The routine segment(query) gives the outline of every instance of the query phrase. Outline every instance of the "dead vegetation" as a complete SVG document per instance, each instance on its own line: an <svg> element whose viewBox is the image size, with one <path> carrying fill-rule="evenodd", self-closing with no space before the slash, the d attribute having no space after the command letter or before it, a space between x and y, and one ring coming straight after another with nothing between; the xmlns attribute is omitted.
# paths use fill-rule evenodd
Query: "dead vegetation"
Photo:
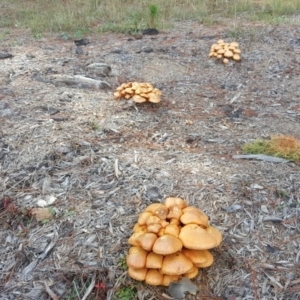
<svg viewBox="0 0 300 300"><path fill-rule="evenodd" d="M155 36L144 36L142 40L123 35L88 36L91 43L83 48L83 54L76 54L74 43L55 36L48 39L33 40L24 32L15 32L3 42L2 49L12 54L13 58L1 60L0 89L0 184L1 188L0 235L0 289L2 299L115 299L123 287L133 287L139 299L164 299L165 288L154 288L132 280L125 273L124 258L129 248L127 242L138 215L149 204L169 196L181 196L190 204L203 210L210 218L210 223L221 231L224 239L221 245L212 251L216 262L209 268L204 269L195 281L201 290L196 296L188 295L185 299L300 299L299 165L291 162L278 164L261 161L232 159L232 155L242 153L241 148L247 142L280 134L299 137L300 128L299 89L299 28L290 26L261 26L251 23L252 29L243 28L243 34L236 39L243 52L242 63L223 65L207 59L208 48L219 38L230 42L229 27L208 27L188 22ZM112 75L105 78L113 88L106 91L57 84L53 79L56 74L71 75L86 75L86 65L104 62L112 67ZM160 104L145 103L140 105L127 101L113 101L113 90L122 83L130 81L150 82L163 92ZM54 218L45 222L37 221L30 212L39 206L50 207Z"/></svg>
<svg viewBox="0 0 300 300"><path fill-rule="evenodd" d="M291 161L300 162L300 141L294 137L281 135L279 136L271 136L270 140L257 140L251 143L247 144L243 146L243 150L248 153L262 153L291 160Z"/></svg>

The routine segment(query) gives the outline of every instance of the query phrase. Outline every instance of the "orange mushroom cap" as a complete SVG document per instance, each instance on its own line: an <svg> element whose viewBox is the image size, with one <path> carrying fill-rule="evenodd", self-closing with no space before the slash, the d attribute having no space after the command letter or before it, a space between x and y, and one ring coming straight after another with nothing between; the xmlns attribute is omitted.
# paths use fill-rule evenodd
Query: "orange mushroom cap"
<svg viewBox="0 0 300 300"><path fill-rule="evenodd" d="M164 235L157 238L153 246L152 251L158 254L166 255L174 253L181 250L182 248L182 244L181 240L171 235Z"/></svg>
<svg viewBox="0 0 300 300"><path fill-rule="evenodd" d="M183 212L182 216L180 218L181 223L186 224L197 224L207 228L208 224L208 217L199 209L195 207L191 206L188 207L182 210Z"/></svg>
<svg viewBox="0 0 300 300"><path fill-rule="evenodd" d="M146 259L146 268L156 269L160 269L162 266L163 259L163 255L158 254L153 252L149 252Z"/></svg>
<svg viewBox="0 0 300 300"><path fill-rule="evenodd" d="M134 246L130 248L127 256L126 259L127 266L134 269L144 268L146 263L146 258L148 254L148 252L141 247L139 246Z"/></svg>
<svg viewBox="0 0 300 300"><path fill-rule="evenodd" d="M205 262L194 264L199 268L205 268L211 266L214 260L214 258L212 254L208 251L205 253L206 255L207 260Z"/></svg>
<svg viewBox="0 0 300 300"><path fill-rule="evenodd" d="M169 212L167 216L168 219L178 219L178 221L183 213L181 208L180 205L179 205L176 204L171 207L170 208Z"/></svg>
<svg viewBox="0 0 300 300"><path fill-rule="evenodd" d="M150 232L154 233L158 233L162 227L162 225L157 223L158 224L152 223L154 224L149 224L147 227L147 231Z"/></svg>
<svg viewBox="0 0 300 300"><path fill-rule="evenodd" d="M146 207L145 212L152 212L154 215L157 209L158 210L161 206L165 206L164 204L160 203L154 203L150 204L150 205Z"/></svg>
<svg viewBox="0 0 300 300"><path fill-rule="evenodd" d="M146 224L146 221L149 216L153 216L153 213L151 212L144 212L140 214L139 213L138 224L141 226Z"/></svg>
<svg viewBox="0 0 300 300"><path fill-rule="evenodd" d="M151 224L159 224L160 220L160 218L154 215L150 216L146 219L146 224L147 226Z"/></svg>
<svg viewBox="0 0 300 300"><path fill-rule="evenodd" d="M128 244L132 245L133 246L139 246L140 244L137 240L138 237L144 233L142 232L136 232L132 234L128 240Z"/></svg>
<svg viewBox="0 0 300 300"><path fill-rule="evenodd" d="M184 199L175 197L168 197L170 198L166 198L165 203L166 207L170 209L172 207L175 205L178 205L179 208L182 209L188 206L186 202L185 203Z"/></svg>
<svg viewBox="0 0 300 300"><path fill-rule="evenodd" d="M165 220L161 220L160 223L162 227L165 227L170 224L169 222Z"/></svg>
<svg viewBox="0 0 300 300"><path fill-rule="evenodd" d="M171 225L167 225L165 228L164 234L166 234L174 236L177 238L178 238L180 230L180 227L178 225L174 225L170 224Z"/></svg>
<svg viewBox="0 0 300 300"><path fill-rule="evenodd" d="M222 241L222 235L220 231L216 228L212 226L208 226L206 229L207 232L216 239L217 242L216 246L219 246Z"/></svg>
<svg viewBox="0 0 300 300"><path fill-rule="evenodd" d="M173 220L173 217L170 221L170 225L180 225L180 223L179 219L175 219L175 217Z"/></svg>
<svg viewBox="0 0 300 300"><path fill-rule="evenodd" d="M149 269L145 268L136 269L129 267L127 271L129 276L134 279L140 281L141 281L145 280L147 272L149 271L147 270Z"/></svg>
<svg viewBox="0 0 300 300"><path fill-rule="evenodd" d="M147 233L143 233L137 236L136 241L144 250L151 251L152 248L154 244L157 239L157 238L156 234L149 232Z"/></svg>
<svg viewBox="0 0 300 300"><path fill-rule="evenodd" d="M209 260L210 260L212 255L211 254L208 250L198 250L183 248L181 252L189 258L190 258L192 262L196 265L196 264L200 264L204 263Z"/></svg>
<svg viewBox="0 0 300 300"><path fill-rule="evenodd" d="M156 285L154 286L161 285L163 281L163 276L158 270L154 269L149 269L147 273L145 278L145 282L150 285Z"/></svg>
<svg viewBox="0 0 300 300"><path fill-rule="evenodd" d="M182 242L184 247L190 249L201 250L210 249L216 247L218 244L218 240L214 235L210 234L207 230L196 224L187 224L181 228L180 235L179 233L179 238Z"/></svg>
<svg viewBox="0 0 300 300"><path fill-rule="evenodd" d="M133 231L134 233L139 232L147 232L147 227L144 225L139 225L137 222L134 226Z"/></svg>
<svg viewBox="0 0 300 300"><path fill-rule="evenodd" d="M169 283L175 282L179 279L179 275L170 275L164 274L163 277L162 285L164 286L168 286L171 284Z"/></svg>
<svg viewBox="0 0 300 300"><path fill-rule="evenodd" d="M163 260L161 271L163 274L172 275L181 275L188 272L192 270L194 266L191 260L187 257L181 252L177 252L166 256Z"/></svg>
<svg viewBox="0 0 300 300"><path fill-rule="evenodd" d="M194 278L198 275L199 271L197 267L194 265L192 270L182 275L184 277L186 277L190 279Z"/></svg>

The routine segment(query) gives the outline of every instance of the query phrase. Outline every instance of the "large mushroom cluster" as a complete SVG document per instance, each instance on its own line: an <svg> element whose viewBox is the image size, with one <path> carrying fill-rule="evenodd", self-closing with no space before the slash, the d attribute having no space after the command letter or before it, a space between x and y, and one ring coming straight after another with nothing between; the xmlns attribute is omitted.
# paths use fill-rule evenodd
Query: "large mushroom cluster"
<svg viewBox="0 0 300 300"><path fill-rule="evenodd" d="M138 220L133 229L133 233L128 241L131 247L126 258L128 269L128 275L136 280L143 281L151 285L160 285L169 286L170 283L176 281L182 277L195 278L198 273L198 268L205 268L209 266L213 263L213 255L207 250L218 246L222 240L222 236L218 229L208 224L208 218L202 211L193 206L188 206L186 202L181 198L170 197L166 199L164 204L160 203L155 203L150 205L139 215Z"/></svg>
<svg viewBox="0 0 300 300"><path fill-rule="evenodd" d="M139 103L147 102L148 101L154 103L159 103L161 94L162 94L160 90L156 88L150 83L128 82L130 83L124 83L116 89L116 93L115 91L114 96L116 99L126 98L124 99L132 99L134 102Z"/></svg>
<svg viewBox="0 0 300 300"><path fill-rule="evenodd" d="M212 45L209 53L209 57L215 57L219 59L222 59L224 64L227 64L229 61L229 59L233 59L235 61L240 61L241 59L241 51L239 48L239 44L236 42L227 43L222 40L218 40L217 43Z"/></svg>

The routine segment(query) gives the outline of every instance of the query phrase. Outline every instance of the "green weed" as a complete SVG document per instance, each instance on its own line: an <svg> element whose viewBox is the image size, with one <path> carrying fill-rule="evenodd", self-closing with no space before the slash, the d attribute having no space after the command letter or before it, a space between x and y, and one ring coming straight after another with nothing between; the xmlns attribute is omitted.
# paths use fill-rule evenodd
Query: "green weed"
<svg viewBox="0 0 300 300"><path fill-rule="evenodd" d="M127 270L128 268L126 261L126 258L125 257L121 257L120 259L119 257L118 264L117 263L118 267L119 267L124 270Z"/></svg>
<svg viewBox="0 0 300 300"><path fill-rule="evenodd" d="M149 16L150 18L149 23L149 27L151 28L155 28L155 19L157 19L158 15L158 6L153 4L151 6L150 4L149 11Z"/></svg>
<svg viewBox="0 0 300 300"><path fill-rule="evenodd" d="M77 213L73 210L68 210L66 214L66 216L72 216L73 215Z"/></svg>
<svg viewBox="0 0 300 300"><path fill-rule="evenodd" d="M101 128L96 122L92 121L89 123L89 125L93 131L96 131L101 129Z"/></svg>
<svg viewBox="0 0 300 300"><path fill-rule="evenodd" d="M137 299L137 292L135 288L130 286L125 286L127 287L122 287L117 291L115 295L121 300L132 300Z"/></svg>

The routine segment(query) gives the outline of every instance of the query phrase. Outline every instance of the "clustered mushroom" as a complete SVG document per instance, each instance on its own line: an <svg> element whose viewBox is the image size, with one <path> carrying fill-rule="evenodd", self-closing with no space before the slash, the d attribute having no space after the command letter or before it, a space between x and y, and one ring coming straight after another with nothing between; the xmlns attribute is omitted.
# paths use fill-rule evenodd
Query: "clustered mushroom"
<svg viewBox="0 0 300 300"><path fill-rule="evenodd" d="M116 99L126 98L124 99L131 99L135 102L140 103L146 102L148 101L154 103L159 103L161 94L162 94L160 90L156 88L150 83L128 82L130 83L124 83L116 89L116 93L115 91L114 96Z"/></svg>
<svg viewBox="0 0 300 300"><path fill-rule="evenodd" d="M239 44L236 42L227 43L222 40L218 40L217 43L212 45L210 50L209 57L215 57L219 59L223 59L223 63L226 64L229 62L229 59L233 59L235 61L240 61L241 59L241 51L239 48Z"/></svg>
<svg viewBox="0 0 300 300"><path fill-rule="evenodd" d="M208 218L201 210L193 206L188 206L186 202L181 198L170 197L166 199L164 204L160 203L155 203L150 205L139 215L138 220L133 229L133 233L128 240L131 247L126 258L128 269L128 275L134 279L145 282L151 285L160 285L169 286L170 283L176 281L182 277L193 278L198 275L198 268L204 268L208 267L212 264L214 259L212 254L207 250L218 246L222 240L222 236L218 229L208 224Z"/></svg>

